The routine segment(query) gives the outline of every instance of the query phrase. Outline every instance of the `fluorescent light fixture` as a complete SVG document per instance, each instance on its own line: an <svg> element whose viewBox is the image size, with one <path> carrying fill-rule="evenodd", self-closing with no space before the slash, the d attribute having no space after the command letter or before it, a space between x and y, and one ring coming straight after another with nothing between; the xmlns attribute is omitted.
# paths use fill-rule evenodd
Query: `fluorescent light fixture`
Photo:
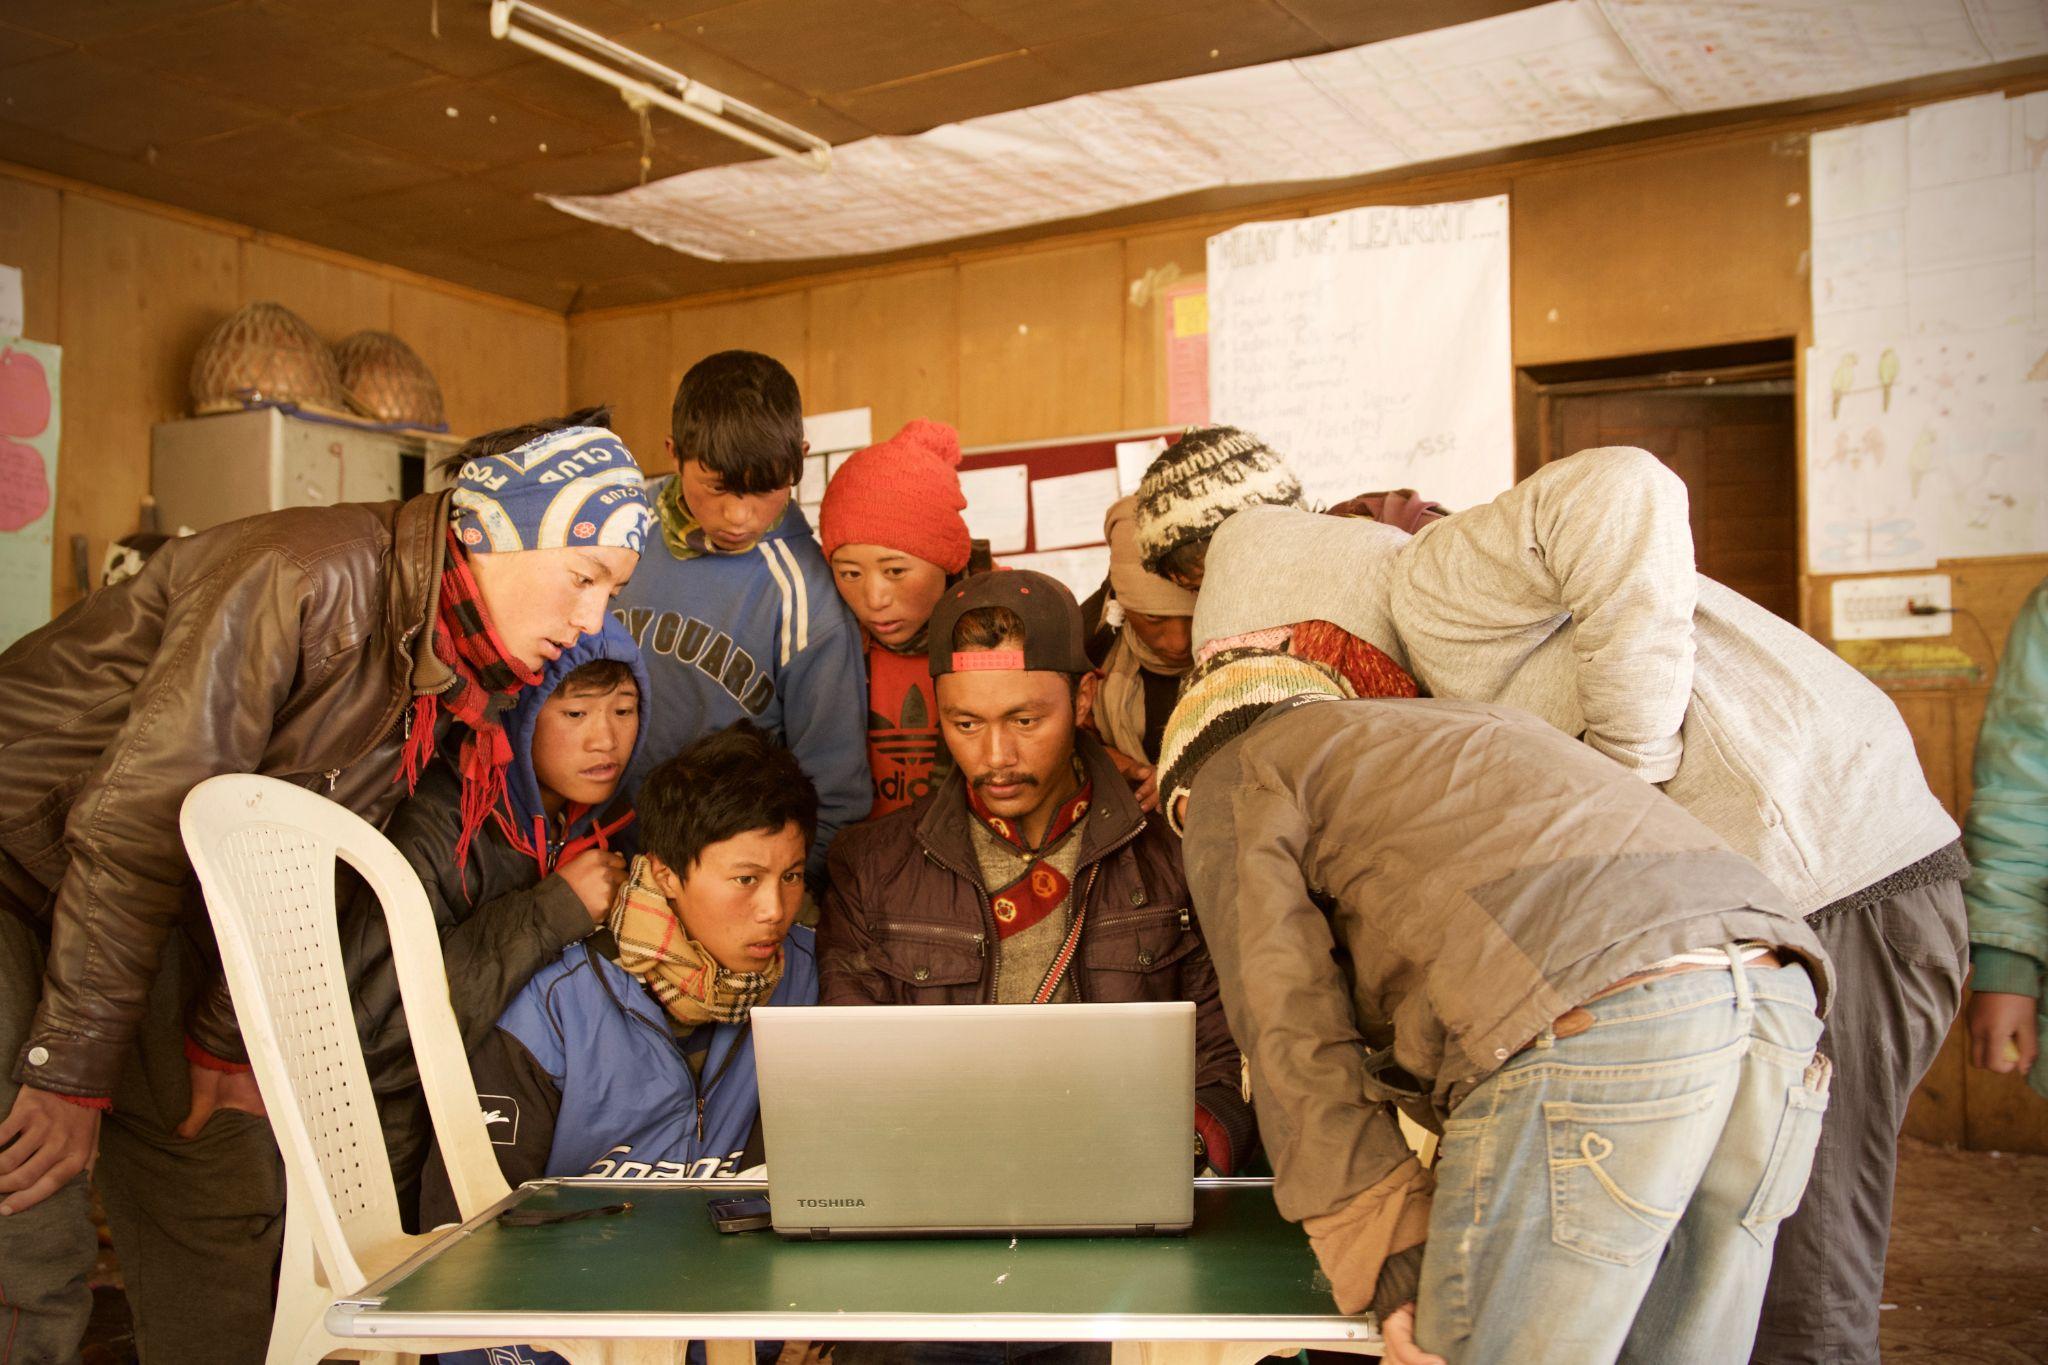
<svg viewBox="0 0 2048 1365"><path fill-rule="evenodd" d="M490 33L617 88L631 108L659 107L767 153L802 164L821 173L831 168L831 144L740 100L725 95L662 64L524 0L492 0Z"/></svg>

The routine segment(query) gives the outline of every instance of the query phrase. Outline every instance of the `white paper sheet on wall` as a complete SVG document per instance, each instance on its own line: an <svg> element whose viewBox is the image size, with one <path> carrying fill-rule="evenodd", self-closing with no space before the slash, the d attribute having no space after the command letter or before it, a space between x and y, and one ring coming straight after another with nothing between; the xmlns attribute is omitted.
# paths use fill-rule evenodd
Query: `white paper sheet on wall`
<svg viewBox="0 0 2048 1365"><path fill-rule="evenodd" d="M1505 196L1449 204L1363 209L1319 218L1248 225L1208 240L1212 410L1217 420L1253 431L1289 461L1314 502L1329 504L1372 489L1412 487L1454 509L1487 501L1513 480L1514 439L1508 285L1508 210Z"/></svg>
<svg viewBox="0 0 2048 1365"><path fill-rule="evenodd" d="M836 148L831 172L823 176L774 158L696 171L607 196L547 197L562 210L709 259L792 259L878 252L1084 215L1210 188L1334 179L1684 113L1838 92L2009 59L2040 41L2036 0L1554 0L1511 13L1331 53L1087 95L942 126L917 136L868 138Z"/></svg>
<svg viewBox="0 0 2048 1365"><path fill-rule="evenodd" d="M805 416L803 420L806 440L813 452L820 453L852 451L873 444L871 408L861 407Z"/></svg>
<svg viewBox="0 0 2048 1365"><path fill-rule="evenodd" d="M23 274L19 267L0 265L0 339L19 337L25 329L24 314Z"/></svg>
<svg viewBox="0 0 2048 1365"><path fill-rule="evenodd" d="M964 517L972 537L988 540L992 554L999 556L1023 550L1028 543L1030 501L1028 493L1029 467L1019 464L985 469L963 470L959 475L962 492L967 501Z"/></svg>
<svg viewBox="0 0 2048 1365"><path fill-rule="evenodd" d="M1064 583L1079 601L1093 594L1102 584L1108 573L1110 551L1107 544L1012 556L1004 562L1008 568L1031 570L1044 573Z"/></svg>
<svg viewBox="0 0 2048 1365"><path fill-rule="evenodd" d="M1117 470L1101 469L1031 481L1034 550L1043 551L1102 543L1105 513L1120 496Z"/></svg>
<svg viewBox="0 0 2048 1365"><path fill-rule="evenodd" d="M1924 106L1904 117L1817 135L1812 140L1814 348L1807 354L1807 556L1812 571L1833 573L1930 566L1939 558L2048 552L2048 91L2010 100L1996 94Z"/></svg>
<svg viewBox="0 0 2048 1365"><path fill-rule="evenodd" d="M1808 563L1819 574L1930 567L1936 559L2048 552L2048 333L2028 327L1809 350L1806 360Z"/></svg>
<svg viewBox="0 0 2048 1365"><path fill-rule="evenodd" d="M1120 442L1116 444L1117 479L1120 492L1124 495L1134 494L1146 471L1157 457L1167 449L1168 443L1164 437L1145 440Z"/></svg>

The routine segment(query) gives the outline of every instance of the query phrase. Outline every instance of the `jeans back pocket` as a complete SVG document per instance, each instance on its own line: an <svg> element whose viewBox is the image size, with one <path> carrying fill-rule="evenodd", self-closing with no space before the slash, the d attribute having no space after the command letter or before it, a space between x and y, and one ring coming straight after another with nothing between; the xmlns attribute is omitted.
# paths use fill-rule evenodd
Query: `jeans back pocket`
<svg viewBox="0 0 2048 1365"><path fill-rule="evenodd" d="M1544 1102L1543 1108L1547 1131L1553 1243L1593 1260L1633 1267L1661 1248L1682 1216L1715 1145L1721 1123L1699 1121L1722 1102L1719 1089L1711 1086L1667 1098L1619 1103Z"/></svg>
<svg viewBox="0 0 2048 1365"><path fill-rule="evenodd" d="M1827 1105L1831 1065L1827 1058L1815 1056L1802 1083L1787 1087L1785 1104L1771 1150L1756 1192L1742 1218L1743 1226L1762 1243L1769 1245L1775 1236L1776 1225L1797 1209L1809 1178Z"/></svg>

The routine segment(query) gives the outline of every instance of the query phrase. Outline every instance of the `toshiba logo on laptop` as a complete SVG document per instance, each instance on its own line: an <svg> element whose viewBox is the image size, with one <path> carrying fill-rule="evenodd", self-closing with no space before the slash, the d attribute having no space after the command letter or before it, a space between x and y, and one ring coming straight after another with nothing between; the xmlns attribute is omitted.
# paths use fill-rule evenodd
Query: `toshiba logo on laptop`
<svg viewBox="0 0 2048 1365"><path fill-rule="evenodd" d="M827 1207L865 1207L865 1200L856 1198L805 1199L800 1198L796 1201L799 1206L808 1208Z"/></svg>

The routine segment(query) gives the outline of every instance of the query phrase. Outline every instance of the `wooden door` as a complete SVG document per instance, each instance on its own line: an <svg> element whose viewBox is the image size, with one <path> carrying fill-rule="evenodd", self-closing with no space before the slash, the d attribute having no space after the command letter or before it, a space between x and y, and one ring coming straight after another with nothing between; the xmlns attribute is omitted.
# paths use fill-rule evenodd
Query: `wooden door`
<svg viewBox="0 0 2048 1365"><path fill-rule="evenodd" d="M1742 385L1743 392L1716 392L1711 386L1548 395L1545 461L1596 446L1629 445L1649 449L1678 473L1687 486L1698 569L1794 623L1798 620L1798 523L1794 403L1790 393L1755 392L1761 385Z"/></svg>

